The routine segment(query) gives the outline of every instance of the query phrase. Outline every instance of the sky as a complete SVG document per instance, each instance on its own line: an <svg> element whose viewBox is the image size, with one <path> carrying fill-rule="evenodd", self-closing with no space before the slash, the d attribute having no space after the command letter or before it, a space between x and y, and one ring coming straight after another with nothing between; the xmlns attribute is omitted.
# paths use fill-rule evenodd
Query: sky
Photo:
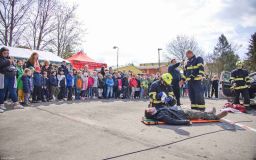
<svg viewBox="0 0 256 160"><path fill-rule="evenodd" d="M86 31L81 49L92 58L98 61L105 62L110 66L116 66L116 50L112 49L114 45L119 47L119 66L131 63L136 64L158 62L158 56L157 49L162 47L161 56L161 61L166 61L165 57L166 51L166 45L178 35L185 35L194 38L205 53L211 53L216 44L220 35L224 34L231 43L241 47L237 52L241 58L245 58L245 53L247 50L250 37L256 30L256 0L72 0L78 5L77 16Z"/></svg>

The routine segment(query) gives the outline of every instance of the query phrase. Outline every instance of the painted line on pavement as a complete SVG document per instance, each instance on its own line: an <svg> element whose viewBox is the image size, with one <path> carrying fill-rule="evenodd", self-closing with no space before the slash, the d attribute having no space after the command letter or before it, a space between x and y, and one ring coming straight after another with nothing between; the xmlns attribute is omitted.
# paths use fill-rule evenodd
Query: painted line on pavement
<svg viewBox="0 0 256 160"><path fill-rule="evenodd" d="M244 129L252 131L256 133L256 129L243 124L232 121L224 118L222 118L221 121L224 122L225 122L235 125Z"/></svg>

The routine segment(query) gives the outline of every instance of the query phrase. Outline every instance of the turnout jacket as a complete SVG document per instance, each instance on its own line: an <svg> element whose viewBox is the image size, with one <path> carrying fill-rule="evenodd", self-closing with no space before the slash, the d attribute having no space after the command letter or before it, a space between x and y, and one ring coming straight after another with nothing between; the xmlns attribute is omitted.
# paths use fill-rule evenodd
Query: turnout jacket
<svg viewBox="0 0 256 160"><path fill-rule="evenodd" d="M172 98L173 98L173 102L172 102L174 106L176 103L176 101L173 96L174 95L173 90L170 84L170 86L169 86L162 84L160 80L157 80L151 84L149 91L150 102L153 108L154 107L160 106L164 106L167 105L162 102L161 101L161 96L160 98L159 93L163 92L168 96Z"/></svg>
<svg viewBox="0 0 256 160"><path fill-rule="evenodd" d="M162 107L164 108L157 109L157 110L156 114L152 115L153 116L149 118L151 118L160 121L162 121L168 124L173 125L189 125L190 123L190 121L187 114L182 110L177 110L170 107Z"/></svg>
<svg viewBox="0 0 256 160"><path fill-rule="evenodd" d="M204 75L205 74L203 64L204 64L203 59L202 57L196 57L195 55L191 58L190 58L185 67L184 74L186 78L186 80L201 80ZM201 75L202 77L200 77Z"/></svg>
<svg viewBox="0 0 256 160"><path fill-rule="evenodd" d="M233 86L233 84L236 84L236 86L234 86L234 88L235 90L248 88L248 85L250 85L250 81L249 72L247 70L243 69L236 69L232 71L231 74L230 80Z"/></svg>

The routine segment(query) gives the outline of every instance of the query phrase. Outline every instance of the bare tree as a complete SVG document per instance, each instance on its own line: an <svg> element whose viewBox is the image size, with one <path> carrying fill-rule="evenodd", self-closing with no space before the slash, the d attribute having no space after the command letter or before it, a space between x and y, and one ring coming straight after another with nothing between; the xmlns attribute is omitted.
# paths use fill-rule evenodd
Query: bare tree
<svg viewBox="0 0 256 160"><path fill-rule="evenodd" d="M26 36L24 37L26 42L29 47L37 50L41 50L43 49L53 41L50 36L56 29L56 23L54 19L56 10L57 2L56 0L37 0L37 2L34 6L33 11L29 19L29 28L28 28Z"/></svg>
<svg viewBox="0 0 256 160"><path fill-rule="evenodd" d="M170 58L174 57L181 61L185 60L186 56L185 57L185 53L187 50L191 50L197 55L202 55L203 53L203 52L196 41L192 38L183 35L179 35L175 38L177 39L172 40L168 45L167 43L167 50L168 54L166 56L167 59L172 59Z"/></svg>
<svg viewBox="0 0 256 160"><path fill-rule="evenodd" d="M26 16L33 2L32 0L0 0L0 43L1 43L5 45L12 46L18 44L19 40L23 33L26 27Z"/></svg>
<svg viewBox="0 0 256 160"><path fill-rule="evenodd" d="M56 18L56 27L57 27L53 35L55 37L52 37L54 40L52 44L53 48L57 53L57 54L62 57L66 56L64 54L68 52L70 52L71 48L80 44L82 38L80 37L83 35L84 31L81 26L81 25L77 20L75 14L77 8L76 4L71 7L66 6L62 4L60 4L59 3L57 11L58 10L55 14Z"/></svg>

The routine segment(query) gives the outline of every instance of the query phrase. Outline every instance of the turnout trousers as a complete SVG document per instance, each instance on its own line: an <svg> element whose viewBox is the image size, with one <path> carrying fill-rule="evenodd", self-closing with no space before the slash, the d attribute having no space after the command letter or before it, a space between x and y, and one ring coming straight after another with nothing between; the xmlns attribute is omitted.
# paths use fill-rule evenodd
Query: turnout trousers
<svg viewBox="0 0 256 160"><path fill-rule="evenodd" d="M246 89L239 89L235 90L234 104L240 104L239 98L240 96L241 93L244 100L244 105L245 107L249 107L250 103L249 91L248 88L244 88Z"/></svg>
<svg viewBox="0 0 256 160"><path fill-rule="evenodd" d="M204 92L203 87L200 80L190 80L189 82L188 80L189 96L191 103L191 109L199 110L201 111L205 111L205 107Z"/></svg>

